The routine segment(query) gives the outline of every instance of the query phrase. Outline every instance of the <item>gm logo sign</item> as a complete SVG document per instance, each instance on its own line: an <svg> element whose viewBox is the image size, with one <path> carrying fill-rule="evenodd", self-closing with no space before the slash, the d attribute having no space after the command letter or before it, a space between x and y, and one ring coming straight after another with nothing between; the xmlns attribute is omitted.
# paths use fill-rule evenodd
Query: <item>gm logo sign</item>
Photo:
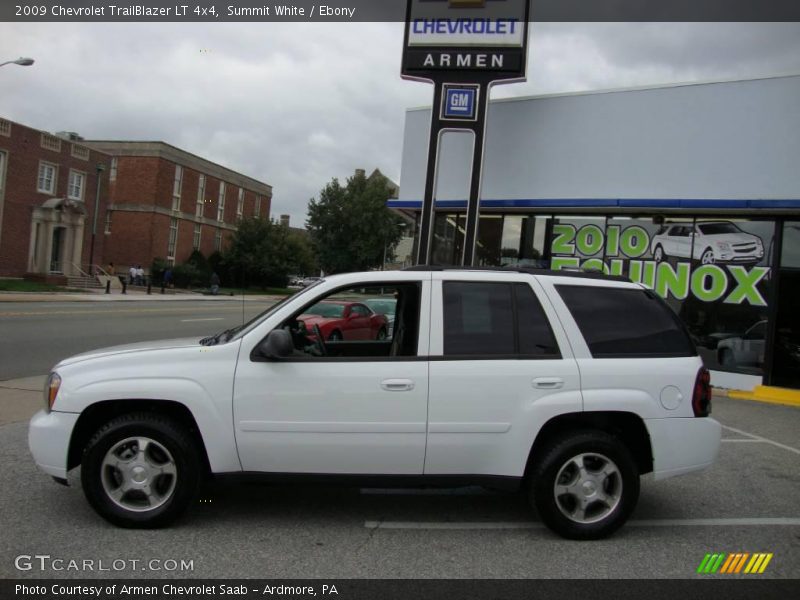
<svg viewBox="0 0 800 600"><path fill-rule="evenodd" d="M477 120L477 110L479 90L479 86L475 85L453 84L444 84L443 89L442 103L440 119L449 120L473 121Z"/></svg>

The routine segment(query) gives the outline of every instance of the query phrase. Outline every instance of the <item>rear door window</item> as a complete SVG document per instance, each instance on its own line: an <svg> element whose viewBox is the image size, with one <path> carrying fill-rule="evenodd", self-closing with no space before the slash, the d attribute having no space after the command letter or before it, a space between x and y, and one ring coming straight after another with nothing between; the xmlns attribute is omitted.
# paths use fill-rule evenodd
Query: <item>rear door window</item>
<svg viewBox="0 0 800 600"><path fill-rule="evenodd" d="M501 356L529 358L559 358L560 354L547 318L530 285L499 282L451 282L443 283L444 315L444 356Z"/></svg>
<svg viewBox="0 0 800 600"><path fill-rule="evenodd" d="M529 284L514 284L516 305L519 349L520 354L556 358L561 356L548 319L542 308L540 303Z"/></svg>
<svg viewBox="0 0 800 600"><path fill-rule="evenodd" d="M672 310L657 296L649 290L624 288L566 285L557 285L556 288L576 322L594 358L656 357L679 357L696 355L696 350L684 327Z"/></svg>
<svg viewBox="0 0 800 600"><path fill-rule="evenodd" d="M512 292L511 285L506 283L460 282L445 282L443 286L444 310L444 355L513 355L515 351L515 335Z"/></svg>

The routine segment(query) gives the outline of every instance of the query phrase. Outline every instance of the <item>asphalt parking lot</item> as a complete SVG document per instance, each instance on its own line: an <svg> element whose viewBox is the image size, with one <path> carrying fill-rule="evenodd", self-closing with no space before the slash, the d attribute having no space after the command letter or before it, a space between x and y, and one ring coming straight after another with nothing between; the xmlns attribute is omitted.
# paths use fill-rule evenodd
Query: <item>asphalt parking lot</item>
<svg viewBox="0 0 800 600"><path fill-rule="evenodd" d="M800 435L800 409L715 397L714 416L725 425L719 461L711 470L659 482L644 480L639 505L631 521L611 539L597 542L563 541L541 526L522 495L495 493L478 488L451 490L396 490L252 485L209 486L196 506L175 526L167 530L137 531L117 529L98 518L84 500L75 470L71 473L72 488L59 486L35 468L27 450L25 421L0 425L0 461L5 483L0 487L1 577L125 577L402 578L698 578L721 577L800 578ZM762 575L697 575L697 567L708 552L773 553L772 560ZM17 556L49 555L22 572L16 568ZM69 570L69 561L95 561L89 570ZM180 561L192 563L181 571Z"/></svg>

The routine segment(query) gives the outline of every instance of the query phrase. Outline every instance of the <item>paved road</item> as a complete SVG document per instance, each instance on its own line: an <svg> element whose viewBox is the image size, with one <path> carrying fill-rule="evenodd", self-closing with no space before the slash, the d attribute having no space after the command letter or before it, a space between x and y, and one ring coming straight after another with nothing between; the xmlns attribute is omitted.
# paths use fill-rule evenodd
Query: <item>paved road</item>
<svg viewBox="0 0 800 600"><path fill-rule="evenodd" d="M1 302L0 310L0 380L44 374L59 360L74 354L106 346L171 337L203 336L240 324L265 309L270 302L232 299L228 301L196 301L190 300L169 302L147 301L107 302L23 303Z"/></svg>
<svg viewBox="0 0 800 600"><path fill-rule="evenodd" d="M576 542L559 539L539 524L522 495L489 493L477 487L448 491L242 485L208 486L198 504L173 528L155 531L117 530L94 514L82 496L77 471L69 475L73 487L63 488L35 469L27 450L23 421L0 426L0 463L4 484L0 488L0 577L185 577L348 578L352 577L491 578L619 578L800 577L800 511L797 500L800 485L800 409L725 399L715 399L715 415L726 427L719 462L711 470L660 482L643 481L641 501L630 523L611 539L597 542ZM755 576L696 575L695 570L707 552L769 552L775 554L764 574ZM68 560L102 561L106 568L121 559L122 571L100 572L35 568L21 573L13 566L16 556L38 554ZM143 561L161 560L192 561L192 571L142 571Z"/></svg>

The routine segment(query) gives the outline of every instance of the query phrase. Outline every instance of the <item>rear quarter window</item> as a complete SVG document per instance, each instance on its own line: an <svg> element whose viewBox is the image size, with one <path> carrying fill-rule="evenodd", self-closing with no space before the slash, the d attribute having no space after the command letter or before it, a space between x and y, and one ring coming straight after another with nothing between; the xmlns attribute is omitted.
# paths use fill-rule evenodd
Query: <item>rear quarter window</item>
<svg viewBox="0 0 800 600"><path fill-rule="evenodd" d="M676 357L695 356L697 352L684 326L667 304L651 291L640 289L568 285L557 285L556 288L576 322L594 358L659 357Z"/></svg>

